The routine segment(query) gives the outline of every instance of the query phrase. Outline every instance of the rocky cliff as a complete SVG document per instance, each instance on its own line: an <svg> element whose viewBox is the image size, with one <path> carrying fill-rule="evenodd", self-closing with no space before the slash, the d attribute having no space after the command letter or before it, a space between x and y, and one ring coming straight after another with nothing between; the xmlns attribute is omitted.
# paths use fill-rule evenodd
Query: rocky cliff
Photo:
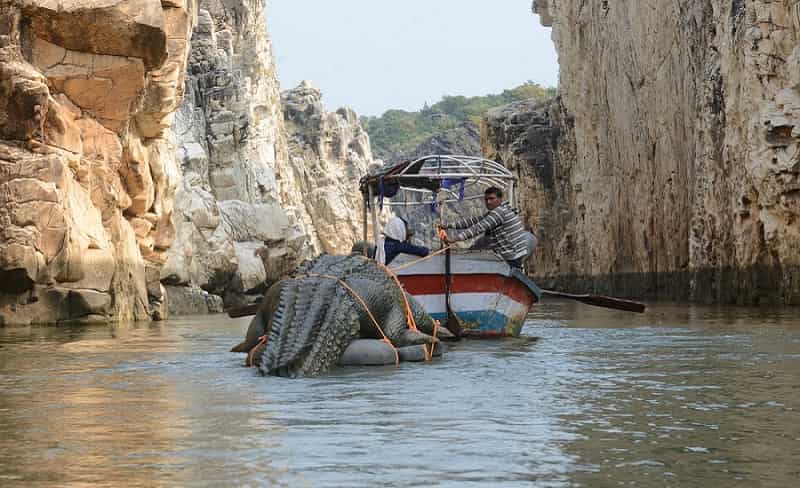
<svg viewBox="0 0 800 488"><path fill-rule="evenodd" d="M489 111L484 118L481 130L482 151L484 156L504 164L516 174L520 182L517 188L517 200L527 228L535 232L540 241L536 253L528 262L529 269L539 280L548 285L584 288L603 288L605 276L594 278L579 267L586 264L575 259L576 213L583 210L576 207L572 173L575 156L573 121L566 113L559 97L544 103L534 99L518 102Z"/></svg>
<svg viewBox="0 0 800 488"><path fill-rule="evenodd" d="M353 112L345 108L331 114L323 110L320 92L306 83L281 97L272 57L272 47L264 25L262 0L229 1L201 0L190 56L184 103L177 112L176 129L182 181L176 196L175 224L177 237L161 276L171 295L182 298L170 301L173 313L212 312L222 307L222 298L227 305L237 305L259 297L265 285L275 281L300 260L323 251L348 252L361 226L357 211L360 206L355 184L371 159L368 139Z"/></svg>
<svg viewBox="0 0 800 488"><path fill-rule="evenodd" d="M178 175L171 132L172 114L181 101L188 44L196 10L194 0L61 0L0 0L0 263L0 324L83 322L144 319L163 313L163 294L157 272L174 237L172 221L173 195Z"/></svg>
<svg viewBox="0 0 800 488"><path fill-rule="evenodd" d="M374 162L367 133L362 127L356 113L348 108L340 108L335 112L327 112L322 102L322 93L309 82L305 81L297 87L282 94L282 102L289 135L289 150L296 191L293 201L302 203L305 227L312 237L315 251L339 254L349 252L354 242L362 238L362 207L363 203L358 184L360 179Z"/></svg>
<svg viewBox="0 0 800 488"><path fill-rule="evenodd" d="M550 24L560 63L560 101L543 110L522 109L520 117L530 117L534 123L528 130L517 127L511 112L487 123L486 155L501 155L521 172L538 207L531 215L532 222L548 229L535 264L538 273L560 284L632 295L750 303L800 303L800 118L800 4L797 0L709 1L678 0L616 1L537 0L533 5L545 24ZM539 149L521 147L543 138L551 141ZM545 216L558 224L542 222Z"/></svg>
<svg viewBox="0 0 800 488"><path fill-rule="evenodd" d="M168 308L175 313L219 311L225 301L234 306L256 296L298 261L322 251L347 252L360 231L360 200L355 183L372 159L369 142L353 111L324 112L319 91L305 84L286 95L284 112L264 20L264 0L61 0L0 0L0 320L1 324L123 321L165 317Z"/></svg>

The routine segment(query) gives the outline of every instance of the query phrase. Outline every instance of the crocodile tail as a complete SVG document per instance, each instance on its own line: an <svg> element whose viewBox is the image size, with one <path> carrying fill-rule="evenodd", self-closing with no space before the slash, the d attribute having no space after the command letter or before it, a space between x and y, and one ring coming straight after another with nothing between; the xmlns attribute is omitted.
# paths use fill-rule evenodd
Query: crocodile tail
<svg viewBox="0 0 800 488"><path fill-rule="evenodd" d="M355 325L357 335L357 314L353 319L354 303L336 280L316 277L299 277L288 282L281 294L278 307L273 317L269 339L258 363L260 371L264 374L292 377L318 374L327 371L334 365L354 335L352 331Z"/></svg>
<svg viewBox="0 0 800 488"><path fill-rule="evenodd" d="M325 318L321 324L312 348L298 365L297 374L304 376L314 376L327 372L338 364L339 360L352 340L358 337L360 328L359 317L356 303L345 289L339 285L333 298L334 304L328 310Z"/></svg>
<svg viewBox="0 0 800 488"><path fill-rule="evenodd" d="M273 374L286 368L290 368L292 364L310 345L307 341L311 339L311 332L307 325L315 319L324 310L316 304L312 304L313 299L324 295L326 283L316 283L309 278L288 280L284 287L279 298L277 307L272 317L272 323L267 345L262 354L259 367L263 374Z"/></svg>
<svg viewBox="0 0 800 488"><path fill-rule="evenodd" d="M344 256L323 255L298 267L293 276L285 281L271 319L268 342L256 361L260 371L265 374L293 377L314 375L326 372L338 363L339 359L350 342L359 335L363 305L359 304L339 281L355 283L367 281L388 303L401 304L401 290L384 271L373 262L360 256ZM402 320L391 330L386 330L389 337L401 337L408 330ZM424 314L420 307L413 307L415 315Z"/></svg>

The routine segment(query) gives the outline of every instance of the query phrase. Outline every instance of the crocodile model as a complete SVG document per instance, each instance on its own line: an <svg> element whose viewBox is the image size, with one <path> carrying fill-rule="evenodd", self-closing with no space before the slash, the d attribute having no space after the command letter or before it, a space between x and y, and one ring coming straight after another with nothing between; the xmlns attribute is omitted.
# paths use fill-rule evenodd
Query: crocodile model
<svg viewBox="0 0 800 488"><path fill-rule="evenodd" d="M249 362L264 374L292 377L311 376L326 372L338 364L350 344L358 338L383 339L383 334L396 347L439 343L432 336L435 326L434 321L414 298L406 295L417 329L409 328L403 291L395 280L372 260L356 254L347 256L323 255L298 267L290 277L275 284L266 293L242 343L233 348L233 352L248 352ZM436 327L436 337L443 339L453 338L446 329ZM388 348L395 354L389 345L379 344ZM376 322L384 332L379 332Z"/></svg>

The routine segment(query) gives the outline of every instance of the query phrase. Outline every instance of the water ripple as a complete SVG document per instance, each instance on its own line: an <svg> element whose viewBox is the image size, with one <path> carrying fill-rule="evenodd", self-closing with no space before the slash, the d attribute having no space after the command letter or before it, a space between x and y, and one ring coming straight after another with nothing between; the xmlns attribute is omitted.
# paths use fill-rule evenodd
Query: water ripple
<svg viewBox="0 0 800 488"><path fill-rule="evenodd" d="M454 345L443 361L371 369L343 368L321 378L292 380L265 378L242 366L242 358L226 351L240 340L248 322L218 317L187 318L159 324L106 328L0 328L0 482L3 486L102 485L219 486L540 486L794 486L798 482L800 322L793 313L755 309L725 309L660 305L641 316L550 301L532 314L519 340L469 341Z"/></svg>

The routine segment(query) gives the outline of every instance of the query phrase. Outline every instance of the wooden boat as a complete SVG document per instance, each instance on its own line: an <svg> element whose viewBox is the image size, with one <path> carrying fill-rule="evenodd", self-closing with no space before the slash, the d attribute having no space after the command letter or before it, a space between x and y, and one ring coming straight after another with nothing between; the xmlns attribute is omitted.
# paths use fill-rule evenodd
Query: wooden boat
<svg viewBox="0 0 800 488"><path fill-rule="evenodd" d="M464 336L475 337L518 337L529 310L541 298L541 290L521 272L513 269L502 259L491 251L468 251L451 254L451 271L450 302L452 310L462 322ZM408 293L416 298L430 315L444 323L447 321L445 256L439 255L420 262L416 256L400 255L391 265L397 268L396 274Z"/></svg>
<svg viewBox="0 0 800 488"><path fill-rule="evenodd" d="M518 336L529 310L540 299L542 291L520 271L514 270L501 258L490 251L452 251L449 276L446 270L446 256L441 255L409 264L418 258L414 256L400 256L391 264L407 291L421 302L427 312L444 323L447 319L448 279L450 309L460 320L464 336ZM441 220L446 207L455 207L467 200L483 199L483 191L490 186L503 188L509 202L514 202L515 176L501 164L478 157L447 155L432 155L398 164L362 178L360 186L364 199L364 242L368 242L367 213L372 210L372 235L375 243L381 232L377 211L379 206L429 206Z"/></svg>
<svg viewBox="0 0 800 488"><path fill-rule="evenodd" d="M415 256L400 255L391 265L407 292L419 300L430 315L446 324L448 317L448 295L451 313L459 319L462 335L484 337L518 336L529 310L543 295L578 301L591 305L640 313L645 311L645 304L599 295L581 295L541 289L521 271L512 268L502 259L491 251L451 251L449 274L447 270L447 256L441 253L421 260ZM378 208L383 205L398 206L429 206L441 222L446 207L483 197L483 190L491 185L504 189L509 201L514 203L515 176L499 163L474 156L432 155L398 164L360 179L360 190L364 196L363 217L363 249L366 255L370 246L368 216L371 210L373 244L381 232ZM255 304L228 310L231 318L255 314L259 304Z"/></svg>

